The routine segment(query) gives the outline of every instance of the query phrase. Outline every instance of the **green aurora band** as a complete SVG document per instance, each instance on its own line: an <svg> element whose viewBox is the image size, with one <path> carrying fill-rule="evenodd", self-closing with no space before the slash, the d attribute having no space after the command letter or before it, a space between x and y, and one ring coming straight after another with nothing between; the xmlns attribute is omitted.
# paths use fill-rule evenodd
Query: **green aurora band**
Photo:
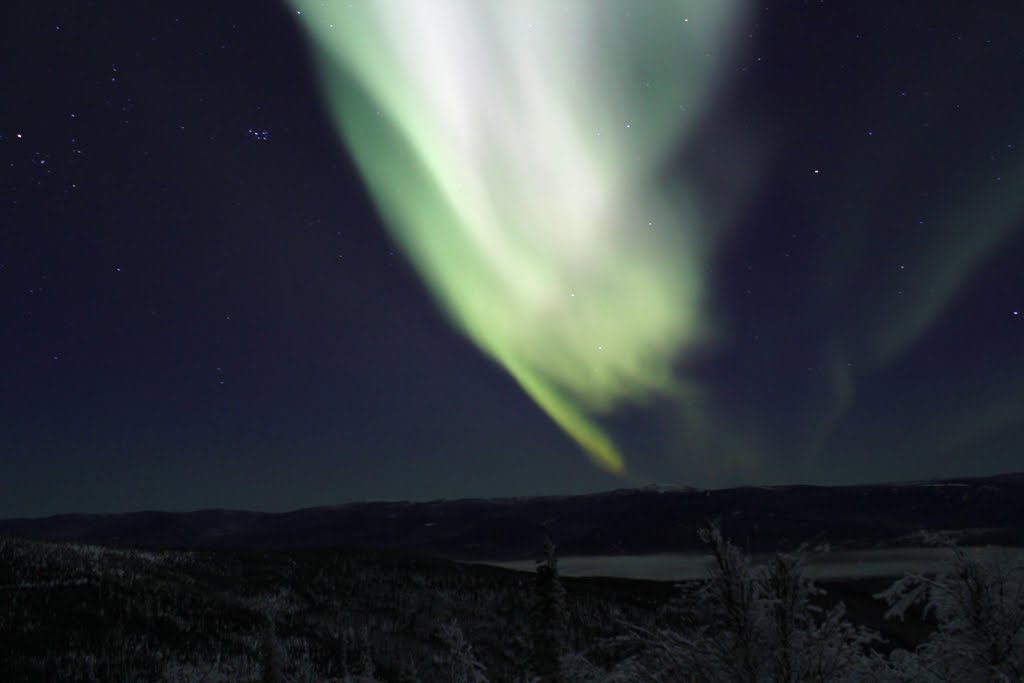
<svg viewBox="0 0 1024 683"><path fill-rule="evenodd" d="M619 407L685 392L671 368L681 352L711 335L703 264L710 251L708 221L688 184L667 178L663 169L674 150L686 144L723 76L722 52L740 8L738 0L360 0L341 2L291 0L297 16L311 37L329 107L393 235L453 323L515 378L522 388L605 470L624 472L623 457L597 418Z"/></svg>

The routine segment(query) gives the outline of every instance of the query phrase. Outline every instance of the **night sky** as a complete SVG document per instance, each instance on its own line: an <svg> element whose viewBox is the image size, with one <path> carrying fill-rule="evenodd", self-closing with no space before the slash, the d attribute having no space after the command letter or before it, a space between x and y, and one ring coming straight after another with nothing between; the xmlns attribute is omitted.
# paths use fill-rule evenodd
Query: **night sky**
<svg viewBox="0 0 1024 683"><path fill-rule="evenodd" d="M636 16L573 17L609 3L567 1L560 16L531 0L485 3L486 11L424 0L375 17L365 2L37 2L3 2L0 12L0 516L216 507L280 510L357 500L579 493L655 482L694 485L868 482L1021 471L1024 467L1024 53L1019 3L776 2L636 3ZM430 102L439 91L458 116L446 129ZM446 25L430 7L464 12Z"/></svg>

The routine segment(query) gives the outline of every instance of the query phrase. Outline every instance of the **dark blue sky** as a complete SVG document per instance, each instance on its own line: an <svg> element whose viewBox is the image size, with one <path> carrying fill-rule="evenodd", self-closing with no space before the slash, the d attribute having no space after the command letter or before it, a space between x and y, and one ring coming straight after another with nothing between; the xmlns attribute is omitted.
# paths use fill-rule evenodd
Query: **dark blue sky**
<svg viewBox="0 0 1024 683"><path fill-rule="evenodd" d="M704 387L700 434L675 411L656 407L610 418L637 477L624 481L598 471L505 374L450 328L403 257L389 242L359 177L326 118L298 29L284 6L274 3L8 3L3 4L0 131L0 516L139 509L247 508L277 510L367 498L426 498L582 492L656 480L698 485L791 481L842 482L1024 470L1024 95L1019 88L1024 62L1013 2L913 10L888 3L767 3L752 9L730 78L695 149L679 150L679 167L697 170L709 205L726 203L737 184L750 183L752 197L708 270L725 340L680 360L679 372ZM730 153L756 139L756 154ZM757 173L735 164L757 157Z"/></svg>

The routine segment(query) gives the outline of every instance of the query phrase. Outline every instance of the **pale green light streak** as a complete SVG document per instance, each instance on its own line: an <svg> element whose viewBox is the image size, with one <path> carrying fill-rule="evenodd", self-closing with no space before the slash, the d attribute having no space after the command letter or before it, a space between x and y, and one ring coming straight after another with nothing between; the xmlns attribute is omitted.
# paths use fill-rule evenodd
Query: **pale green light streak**
<svg viewBox="0 0 1024 683"><path fill-rule="evenodd" d="M602 468L623 471L622 457L594 416L622 405L677 391L671 366L678 353L705 334L703 263L708 251L702 219L683 186L667 187L657 168L691 130L723 67L724 36L738 9L738 0L365 0L352 1L292 0L298 16L312 37L333 114L391 230L454 323L512 374L523 388Z"/></svg>

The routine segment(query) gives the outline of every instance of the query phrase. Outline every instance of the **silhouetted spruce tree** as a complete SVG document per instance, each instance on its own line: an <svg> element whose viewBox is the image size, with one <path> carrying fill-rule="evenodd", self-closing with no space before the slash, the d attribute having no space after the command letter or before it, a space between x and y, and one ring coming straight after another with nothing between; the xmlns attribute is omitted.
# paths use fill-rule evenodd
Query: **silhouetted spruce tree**
<svg viewBox="0 0 1024 683"><path fill-rule="evenodd" d="M348 677L348 660L349 646L348 629L343 627L340 632L339 639L339 652L340 674L343 679Z"/></svg>
<svg viewBox="0 0 1024 683"><path fill-rule="evenodd" d="M557 683L561 682L560 659L563 651L567 627L565 592L560 580L555 546L549 537L544 537L544 557L537 562L534 599L530 615L530 622L532 646L532 669L544 683Z"/></svg>
<svg viewBox="0 0 1024 683"><path fill-rule="evenodd" d="M359 671L360 675L366 678L373 678L376 672L372 654L369 634L368 630L365 626L360 633L360 662Z"/></svg>
<svg viewBox="0 0 1024 683"><path fill-rule="evenodd" d="M260 683L284 683L283 666L283 654L277 639L273 619L268 618L263 631L261 658L261 666Z"/></svg>
<svg viewBox="0 0 1024 683"><path fill-rule="evenodd" d="M415 661L412 657L407 657L403 659L399 675L399 683L421 683Z"/></svg>

